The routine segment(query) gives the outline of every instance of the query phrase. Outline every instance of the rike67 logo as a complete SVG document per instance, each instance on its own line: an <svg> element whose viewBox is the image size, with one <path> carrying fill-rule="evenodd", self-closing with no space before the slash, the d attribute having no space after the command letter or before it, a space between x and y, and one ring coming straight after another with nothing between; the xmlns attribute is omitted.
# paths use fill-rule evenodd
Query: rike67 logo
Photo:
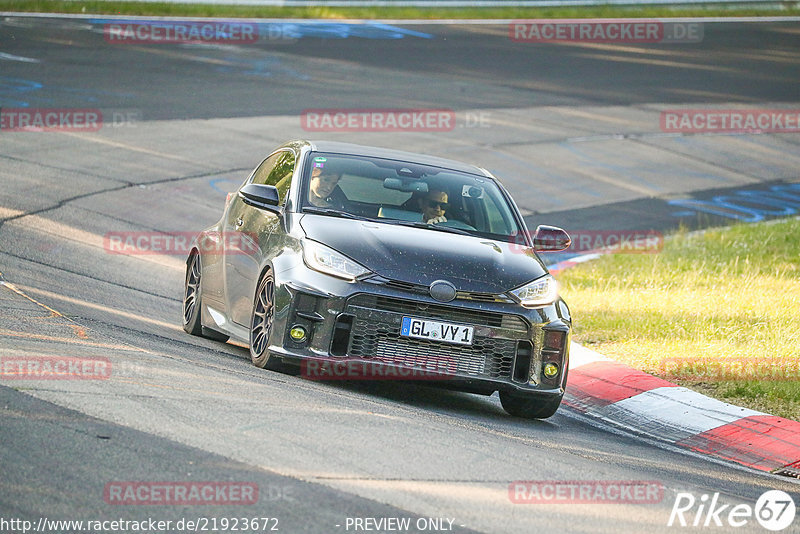
<svg viewBox="0 0 800 534"><path fill-rule="evenodd" d="M667 525L683 527L716 527L739 528L749 524L754 519L765 529L776 532L785 530L793 524L796 513L796 506L792 497L782 490L769 490L762 494L753 506L742 503L734 505L722 502L718 491L712 495L704 494L697 498L692 493L682 492L677 494Z"/></svg>

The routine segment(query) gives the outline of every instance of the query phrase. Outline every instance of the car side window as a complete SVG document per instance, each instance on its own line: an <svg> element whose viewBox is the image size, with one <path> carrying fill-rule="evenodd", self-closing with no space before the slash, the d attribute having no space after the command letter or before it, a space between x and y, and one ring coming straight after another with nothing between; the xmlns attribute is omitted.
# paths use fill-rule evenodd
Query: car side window
<svg viewBox="0 0 800 534"><path fill-rule="evenodd" d="M265 160L257 169L254 173L251 182L257 184L274 186L278 189L280 197L280 203L284 205L290 187L296 161L296 158L293 152L289 150L283 150L272 155Z"/></svg>

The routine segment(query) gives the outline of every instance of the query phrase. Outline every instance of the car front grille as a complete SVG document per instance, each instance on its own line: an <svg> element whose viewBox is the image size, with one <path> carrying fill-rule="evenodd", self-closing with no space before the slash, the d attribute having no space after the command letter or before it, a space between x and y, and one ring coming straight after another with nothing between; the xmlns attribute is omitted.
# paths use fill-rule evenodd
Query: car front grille
<svg viewBox="0 0 800 534"><path fill-rule="evenodd" d="M527 323L519 316L451 307L372 295L359 295L350 299L345 311L354 317L351 336L347 356L397 364L432 371L436 370L463 376L498 378L510 378L519 341L527 339L528 333ZM400 336L399 332L403 315L474 325L473 345L459 345Z"/></svg>
<svg viewBox="0 0 800 534"><path fill-rule="evenodd" d="M469 324L503 328L527 333L528 327L525 321L519 316L486 311L453 307L445 305L424 303L397 298L372 295L359 295L350 300L350 305L360 307L392 312L405 315L413 315L426 318L439 319L447 321Z"/></svg>
<svg viewBox="0 0 800 534"><path fill-rule="evenodd" d="M456 300L467 300L483 302L492 302L509 303L514 302L511 298L504 294L499 294L483 292L461 291L457 291L456 296ZM388 287L411 293L430 295L430 290L429 286L419 284L415 284L403 281L393 280L387 280L382 283Z"/></svg>

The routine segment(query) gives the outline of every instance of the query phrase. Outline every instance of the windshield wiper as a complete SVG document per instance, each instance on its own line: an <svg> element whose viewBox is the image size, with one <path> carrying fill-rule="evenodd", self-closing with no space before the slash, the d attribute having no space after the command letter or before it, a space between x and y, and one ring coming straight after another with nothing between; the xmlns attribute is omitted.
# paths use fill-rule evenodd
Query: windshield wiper
<svg viewBox="0 0 800 534"><path fill-rule="evenodd" d="M404 226L436 230L450 233L454 233L462 235L474 236L474 234L468 231L461 229L452 227L440 226L434 224L430 224L422 222L398 220L393 220L392 223ZM382 219L382 221L386 221L386 219Z"/></svg>
<svg viewBox="0 0 800 534"><path fill-rule="evenodd" d="M352 219L361 219L357 216L348 212L332 208L324 208L322 207L306 206L303 211L304 213L308 213L324 215Z"/></svg>

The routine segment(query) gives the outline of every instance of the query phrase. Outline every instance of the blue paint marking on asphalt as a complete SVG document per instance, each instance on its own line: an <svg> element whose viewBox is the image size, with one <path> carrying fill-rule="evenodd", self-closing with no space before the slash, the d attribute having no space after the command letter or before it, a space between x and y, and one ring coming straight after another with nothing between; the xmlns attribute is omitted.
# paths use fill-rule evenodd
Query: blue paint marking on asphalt
<svg viewBox="0 0 800 534"><path fill-rule="evenodd" d="M0 94L0 107L26 108L30 107L30 103L26 101L16 100L7 98Z"/></svg>
<svg viewBox="0 0 800 534"><path fill-rule="evenodd" d="M211 188L223 194L226 194L231 191L220 189L217 185L218 183L223 182L231 182L235 184L234 189L238 189L239 185L241 184L241 180L236 180L229 178L215 178L217 179L210 180L209 184Z"/></svg>
<svg viewBox="0 0 800 534"><path fill-rule="evenodd" d="M729 194L715 196L709 200L694 199L692 198L669 200L668 205L694 210L689 214L699 212L745 222L759 222L768 217L790 216L800 212L800 183L770 186L767 190L744 190L734 191ZM673 213L673 217L682 217L685 212L678 211Z"/></svg>
<svg viewBox="0 0 800 534"><path fill-rule="evenodd" d="M111 96L117 98L132 98L135 94L130 93L102 91L101 90L56 86L47 87L39 82L17 78L4 77L0 76L0 105L7 107L27 108L31 106L31 102L35 101L36 105L55 105L56 99L52 97L43 95L42 92L53 93L65 93L76 96L83 102L93 104L100 102L100 96Z"/></svg>
<svg viewBox="0 0 800 534"><path fill-rule="evenodd" d="M666 201L668 205L689 209L672 212L672 216L678 218L694 216L700 212L746 223L760 222L768 218L775 218L795 215L800 213L800 183L790 183L770 186L759 190L749 189L737 190L707 199L686 198ZM588 255L583 252L559 252L539 255L549 269L560 270L570 265L573 260Z"/></svg>
<svg viewBox="0 0 800 534"><path fill-rule="evenodd" d="M0 76L0 104L7 107L30 107L28 100L20 100L17 98L23 98L30 93L38 91L44 86L41 83L17 78L4 77Z"/></svg>
<svg viewBox="0 0 800 534"><path fill-rule="evenodd" d="M276 58L245 59L234 57L227 57L223 60L228 64L216 66L215 71L223 73L229 73L234 72L245 75L265 77L279 76L284 77L289 77L301 80L308 80L312 78L307 74L286 66L280 59Z"/></svg>
<svg viewBox="0 0 800 534"><path fill-rule="evenodd" d="M758 222L764 219L763 215L747 208L741 208L722 201L720 197L716 197L710 201L690 199L680 199L667 201L669 205L693 209L700 212L715 215L746 222Z"/></svg>
<svg viewBox="0 0 800 534"><path fill-rule="evenodd" d="M406 28L402 28L395 26L386 24L376 23L369 23L373 28L387 31L392 32L399 36L395 38L401 38L404 36L410 36L428 39L432 39L434 36L427 33L410 30Z"/></svg>
<svg viewBox="0 0 800 534"><path fill-rule="evenodd" d="M55 90L76 95L77 95L85 101L88 102L98 102L101 100L97 97L108 96L116 98L134 98L137 94L117 91L108 91L96 89L90 89L70 87L59 87Z"/></svg>
<svg viewBox="0 0 800 534"><path fill-rule="evenodd" d="M255 22L224 20L209 21L220 25L229 24L234 24L238 26L253 25L258 28L259 36L262 40L280 40L310 38L321 38L344 39L352 37L367 39L391 40L412 37L432 39L433 35L388 24L367 22L363 23L321 22L314 21L308 22ZM146 20L118 18L95 18L87 20L93 24L121 24L150 25L160 27L168 27L180 24L202 24L206 21L178 21ZM226 34L223 28L220 32L215 34L225 38Z"/></svg>
<svg viewBox="0 0 800 534"><path fill-rule="evenodd" d="M372 23L355 24L350 23L317 22L285 23L273 23L259 24L259 36L271 39L301 39L306 37L344 39L352 37L367 39L401 39L407 36L429 39L433 37L432 35L386 24Z"/></svg>

